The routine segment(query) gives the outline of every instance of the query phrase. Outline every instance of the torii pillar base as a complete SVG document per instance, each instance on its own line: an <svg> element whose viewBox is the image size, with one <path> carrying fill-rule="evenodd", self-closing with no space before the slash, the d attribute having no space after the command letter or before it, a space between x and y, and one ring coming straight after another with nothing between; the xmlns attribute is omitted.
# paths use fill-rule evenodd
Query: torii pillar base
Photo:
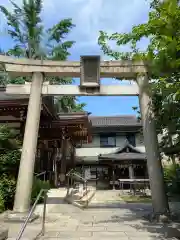
<svg viewBox="0 0 180 240"><path fill-rule="evenodd" d="M24 223L26 220L28 216L29 212L25 212L21 213L19 212L9 211L4 217L4 221L7 222L22 223ZM39 219L39 215L33 213L29 219L28 222L32 222L36 220L38 217Z"/></svg>

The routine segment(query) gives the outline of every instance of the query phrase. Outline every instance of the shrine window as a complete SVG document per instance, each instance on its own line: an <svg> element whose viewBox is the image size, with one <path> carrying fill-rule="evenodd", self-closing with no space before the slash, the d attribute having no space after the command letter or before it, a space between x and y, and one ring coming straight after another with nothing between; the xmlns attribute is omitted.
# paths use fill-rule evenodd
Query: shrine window
<svg viewBox="0 0 180 240"><path fill-rule="evenodd" d="M136 143L135 134L129 133L131 134L127 133L129 134L126 134L126 137L129 143L130 144L135 147L136 145Z"/></svg>
<svg viewBox="0 0 180 240"><path fill-rule="evenodd" d="M101 134L100 137L100 147L116 147L116 135L114 134Z"/></svg>

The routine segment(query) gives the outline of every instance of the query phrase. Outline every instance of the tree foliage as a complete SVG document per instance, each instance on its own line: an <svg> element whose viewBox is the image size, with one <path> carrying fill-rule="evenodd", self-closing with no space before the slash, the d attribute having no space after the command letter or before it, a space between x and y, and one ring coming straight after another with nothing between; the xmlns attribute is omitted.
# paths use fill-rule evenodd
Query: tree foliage
<svg viewBox="0 0 180 240"><path fill-rule="evenodd" d="M12 129L5 125L1 125L3 126L0 126L0 147L1 145L0 152L0 177L1 175L0 182L0 212L1 212L7 209L12 209L13 207L15 193L18 174L20 160L21 154L20 147L21 149L21 143L19 140L19 134L13 129ZM38 180L35 176L32 190L31 203L34 203L41 189L50 188L50 183L48 182L44 182L39 179ZM39 199L42 201L43 199L44 198Z"/></svg>
<svg viewBox="0 0 180 240"><path fill-rule="evenodd" d="M62 97L59 97L55 98L55 104L57 108L57 111L60 112L67 112L65 113L70 112L81 112L84 108L87 105L84 103L78 103L78 98L77 100L75 96L66 96Z"/></svg>
<svg viewBox="0 0 180 240"><path fill-rule="evenodd" d="M7 127L6 125L1 125L0 128L0 177L1 175L0 184L0 211L6 209L8 209L12 208L14 197L15 192L17 175L18 175L19 164L21 153L19 149L20 146L18 138L18 135L16 131Z"/></svg>
<svg viewBox="0 0 180 240"><path fill-rule="evenodd" d="M151 74L151 81L150 81L153 93L154 109L158 132L164 135L160 142L163 147L171 147L174 145L180 144L180 137L179 133L180 129L180 117L179 113L180 107L180 82L179 78L180 62L180 0L151 0L150 10L147 22L133 26L130 32L126 33L114 33L110 35L104 31L100 31L100 34L98 42L103 52L107 55L116 60L122 59L141 60L148 62L149 71ZM109 43L114 40L116 44L119 47L126 45L130 46L130 51L126 52L120 52L111 48ZM138 47L139 42L145 38L148 38L149 43L145 51L141 51Z"/></svg>
<svg viewBox="0 0 180 240"><path fill-rule="evenodd" d="M19 58L23 57L37 59L43 59L54 60L59 61L66 60L70 54L70 50L75 42L73 41L66 41L66 38L70 32L75 26L72 22L72 19L69 18L61 20L50 28L46 29L41 18L41 14L43 9L42 0L23 0L22 5L23 6L17 5L14 0L10 0L14 10L11 11L4 6L0 5L0 10L6 18L8 27L8 33L13 40L14 44L12 48L7 51L6 55L14 56ZM76 103L76 98L72 97L67 97L65 98L59 98L58 102L62 102L61 106L65 106L65 109L71 109L71 111L78 109L82 110L83 105ZM72 78L49 77L45 79L51 83L49 84L72 84L73 80ZM9 83L16 83L21 84L27 81L31 81L31 78L25 78L19 77L17 78L9 79ZM66 103L70 104L67 107Z"/></svg>

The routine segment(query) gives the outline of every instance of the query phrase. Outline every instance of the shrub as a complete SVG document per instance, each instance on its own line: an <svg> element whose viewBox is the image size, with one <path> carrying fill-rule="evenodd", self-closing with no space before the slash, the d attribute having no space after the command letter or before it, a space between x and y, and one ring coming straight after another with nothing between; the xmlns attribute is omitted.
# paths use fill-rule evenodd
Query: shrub
<svg viewBox="0 0 180 240"><path fill-rule="evenodd" d="M0 193L0 213L2 213L5 209L3 197L2 197Z"/></svg>
<svg viewBox="0 0 180 240"><path fill-rule="evenodd" d="M16 188L16 179L12 177L6 176L8 175L3 174L1 177L0 184L0 195L3 200L5 209L12 209L14 201L15 192Z"/></svg>
<svg viewBox="0 0 180 240"><path fill-rule="evenodd" d="M12 210L14 201L16 186L17 179L21 153L18 148L19 148L21 144L20 143L18 139L18 132L13 129L7 128L9 127L5 125L1 125L3 126L0 126L0 177L1 175L0 182L0 212L7 209L8 209ZM32 204L35 200L41 189L49 189L50 187L50 183L48 182L44 182L36 178L35 177L32 190L31 201ZM39 200L43 201L43 197Z"/></svg>
<svg viewBox="0 0 180 240"><path fill-rule="evenodd" d="M50 181L43 181L35 177L34 180L33 186L32 189L31 199L31 203L32 205L35 201L38 195L42 188L43 189L50 189L51 187L50 183L48 182ZM44 197L42 196L39 201L39 202L43 202Z"/></svg>
<svg viewBox="0 0 180 240"><path fill-rule="evenodd" d="M19 150L10 150L6 149L3 153L0 154L0 176L1 174L0 183L0 195L3 200L4 210L9 209L11 210L13 207L15 192L16 188L16 184L19 166L20 157L21 153Z"/></svg>
<svg viewBox="0 0 180 240"><path fill-rule="evenodd" d="M11 210L12 210L13 206L16 188L16 179L12 177L10 177L4 174L1 178L0 183L0 212L1 212L8 209ZM34 179L34 180L31 197L31 203L32 205L35 201L41 189L50 189L50 183L47 181L45 182L39 179L35 178ZM43 202L44 197L42 196L39 201L39 202Z"/></svg>
<svg viewBox="0 0 180 240"><path fill-rule="evenodd" d="M169 165L164 167L164 180L165 178L167 192L171 194L180 194L180 166L179 164L173 165L175 164L171 164Z"/></svg>
<svg viewBox="0 0 180 240"><path fill-rule="evenodd" d="M180 168L179 164L173 165L175 164L170 164L164 167L164 177L166 181L170 181L175 178L177 177L179 171L178 171Z"/></svg>
<svg viewBox="0 0 180 240"><path fill-rule="evenodd" d="M17 178L19 166L21 153L19 150L11 150L0 154L0 174L12 175Z"/></svg>

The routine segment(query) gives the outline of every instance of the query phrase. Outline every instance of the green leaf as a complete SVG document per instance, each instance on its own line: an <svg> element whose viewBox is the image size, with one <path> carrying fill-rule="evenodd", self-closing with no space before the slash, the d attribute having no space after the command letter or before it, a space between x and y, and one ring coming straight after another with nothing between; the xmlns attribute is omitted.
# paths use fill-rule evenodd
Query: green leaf
<svg viewBox="0 0 180 240"><path fill-rule="evenodd" d="M151 6L147 22L132 27L131 31L124 33L117 33L109 34L106 32L100 31L98 41L100 47L104 54L116 60L122 60L126 59L133 60L146 60L150 61L151 67L150 71L152 74L152 79L156 81L151 81L151 86L153 93L153 99L156 124L159 132L161 133L166 129L170 136L167 140L162 139L161 143L167 145L169 144L170 139L175 132L180 140L179 131L180 133L180 117L179 113L180 109L180 54L180 1L176 0L168 0L164 1L156 0L151 1ZM145 38L149 38L149 44L143 53L137 48L139 42ZM115 50L127 45L132 47L129 52L120 52ZM117 46L115 49L111 48L112 44L111 43L113 40ZM134 111L138 111L135 107ZM163 72L163 78L161 76Z"/></svg>
<svg viewBox="0 0 180 240"><path fill-rule="evenodd" d="M0 6L0 10L5 17L7 22L8 28L8 35L12 38L13 42L13 47L7 51L7 54L19 58L24 57L36 59L46 59L59 61L63 60L67 60L70 54L70 50L75 42L70 40L66 41L66 38L71 31L75 26L70 18L60 20L59 22L48 29L46 29L43 23L41 18L43 7L43 0L23 0L22 5L18 5L16 1L10 0L12 7L12 11L7 8L3 6ZM61 109L62 111L74 110L83 108L83 105L77 105L76 109L76 98L68 98L62 98ZM54 77L49 77L45 79L51 83L49 84L72 84L74 79L70 78ZM11 79L7 79L2 76L0 79L0 83L4 85L8 83L8 82L22 84L26 81L30 82L32 80L28 77L20 77ZM64 109L62 109L63 105Z"/></svg>

